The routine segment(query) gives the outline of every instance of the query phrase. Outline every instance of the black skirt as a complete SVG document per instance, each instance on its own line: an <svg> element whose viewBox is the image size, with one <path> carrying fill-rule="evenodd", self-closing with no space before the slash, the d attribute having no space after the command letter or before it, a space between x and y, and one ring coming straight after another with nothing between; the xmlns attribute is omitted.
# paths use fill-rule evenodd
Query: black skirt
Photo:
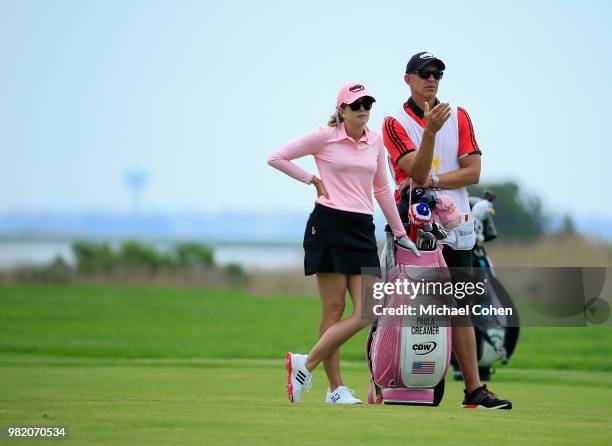
<svg viewBox="0 0 612 446"><path fill-rule="evenodd" d="M349 274L362 274L362 268L380 268L375 235L375 228L372 215L360 213L343 211L316 204L307 222L304 235L303 245L305 253L304 263L305 275L310 275L320 272L335 272ZM366 274L377 275L373 270Z"/></svg>

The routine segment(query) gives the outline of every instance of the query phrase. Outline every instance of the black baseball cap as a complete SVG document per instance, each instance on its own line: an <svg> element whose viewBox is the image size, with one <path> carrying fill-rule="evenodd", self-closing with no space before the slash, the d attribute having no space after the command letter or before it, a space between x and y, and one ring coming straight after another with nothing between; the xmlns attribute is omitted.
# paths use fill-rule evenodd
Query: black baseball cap
<svg viewBox="0 0 612 446"><path fill-rule="evenodd" d="M420 70L428 64L434 62L437 64L440 70L445 70L445 65L442 60L439 59L432 54L428 52L419 52L411 57L407 64L406 69L406 73L416 72Z"/></svg>

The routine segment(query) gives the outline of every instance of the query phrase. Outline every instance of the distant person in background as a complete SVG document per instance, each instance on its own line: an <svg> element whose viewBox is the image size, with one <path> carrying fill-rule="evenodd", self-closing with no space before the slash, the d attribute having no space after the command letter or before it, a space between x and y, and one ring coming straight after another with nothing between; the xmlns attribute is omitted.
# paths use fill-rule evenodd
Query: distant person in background
<svg viewBox="0 0 612 446"><path fill-rule="evenodd" d="M340 371L340 346L368 324L362 316L361 288L362 268L380 268L374 229L372 192L400 244L413 249L400 219L386 175L385 153L381 136L366 127L374 100L362 84L352 82L342 86L338 94L335 112L325 127L321 127L284 145L267 159L269 164L297 180L316 188L317 196L314 208L306 224L303 243L305 254L304 264L306 275L316 274L322 309L322 315L319 330L320 339L307 355L287 353L286 364L288 371L287 389L290 402L299 403L302 391L311 387L311 372L322 361L330 384L325 403L354 404L361 402L343 382ZM308 155L314 156L320 177L305 171L290 161ZM348 318L341 320L345 307L345 297L348 290L354 309Z"/></svg>
<svg viewBox="0 0 612 446"><path fill-rule="evenodd" d="M430 189L436 194L443 194L452 198L462 215L462 221L458 228L449 232L449 236L442 241L444 258L453 275L464 273L471 277L472 265L472 249L475 242L474 220L471 215L466 185L479 183L481 164L481 153L475 138L472 122L465 110L439 101L436 96L446 65L431 53L421 52L411 57L407 65L404 79L412 94L396 114L385 119L383 127L383 138L391 159L397 185L396 200L399 205L402 190L408 185L411 177L415 185ZM512 409L512 402L505 400L500 400L480 382L477 360L475 335L473 326L453 326L453 349L460 366L465 384L465 397L462 404L463 408ZM459 325L470 324L465 319Z"/></svg>

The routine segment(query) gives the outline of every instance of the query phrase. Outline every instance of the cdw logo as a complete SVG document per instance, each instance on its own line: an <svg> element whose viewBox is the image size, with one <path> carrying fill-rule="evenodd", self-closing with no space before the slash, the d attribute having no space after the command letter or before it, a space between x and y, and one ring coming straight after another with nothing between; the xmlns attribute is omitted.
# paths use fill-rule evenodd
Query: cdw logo
<svg viewBox="0 0 612 446"><path fill-rule="evenodd" d="M424 355L430 353L435 350L435 349L437 345L434 341L431 341L420 344L414 344L412 347L413 351L418 355Z"/></svg>

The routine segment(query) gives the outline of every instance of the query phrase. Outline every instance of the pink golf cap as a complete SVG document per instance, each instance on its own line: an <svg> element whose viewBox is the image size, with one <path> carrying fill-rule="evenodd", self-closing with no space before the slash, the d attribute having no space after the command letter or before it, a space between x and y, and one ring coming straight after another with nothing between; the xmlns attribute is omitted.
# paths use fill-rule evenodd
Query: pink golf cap
<svg viewBox="0 0 612 446"><path fill-rule="evenodd" d="M339 107L343 104L350 104L363 97L369 97L375 102L375 98L371 96L366 88L361 84L357 82L350 82L341 86L338 94L337 101L337 107Z"/></svg>

